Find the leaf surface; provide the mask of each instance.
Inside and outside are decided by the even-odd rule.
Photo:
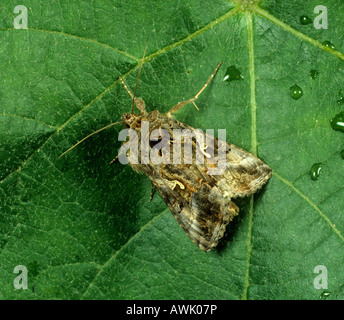
[[[322,1],[328,10],[328,29],[315,29],[313,24],[302,25],[299,19],[303,14],[315,19],[314,2],[287,1],[227,1],[223,0],[143,1],[47,1],[39,5],[34,1],[27,1],[28,29],[18,30],[13,27],[15,1],[6,0],[0,8],[0,133],[0,296],[4,299],[321,299],[343,299],[344,276],[342,269],[344,242],[343,198],[344,162],[340,154],[343,147],[343,133],[331,129],[330,120],[344,108],[339,97],[344,91],[344,72],[343,3],[334,0]],[[222,65],[215,78],[197,101],[199,112],[190,105],[180,111],[176,118],[196,128],[226,129],[228,141],[256,154],[273,169],[273,175],[267,186],[253,197],[236,201],[241,210],[239,218],[231,227],[227,241],[216,250],[205,254],[193,244],[178,225],[157,192],[150,203],[150,183],[147,177],[134,173],[129,166],[108,163],[117,155],[120,144],[117,139],[120,125],[95,135],[58,160],[60,154],[88,134],[112,122],[119,121],[122,114],[130,111],[132,101],[117,77],[123,77],[133,91],[146,40],[150,39],[136,95],[143,98],[149,111],[157,109],[165,113],[179,101],[189,99],[199,91],[220,61]],[[22,264],[28,268],[28,290],[14,289],[14,267]],[[328,269],[328,283],[317,289],[314,268],[320,265]],[[244,79],[228,82],[222,81],[229,66],[236,66]],[[309,172],[314,163],[323,163],[318,181],[311,180]],[[304,93],[297,101],[290,96],[290,89],[296,83]],[[314,80],[308,73],[317,69],[318,75]],[[334,50],[321,44],[330,40]]]

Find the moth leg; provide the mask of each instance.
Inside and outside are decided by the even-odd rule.
[[[231,202],[230,200],[229,211],[231,215],[231,217],[232,217],[236,216],[239,212],[240,211],[237,205],[232,201]]]
[[[140,113],[145,113],[145,105],[144,101],[140,98],[136,98],[134,100],[136,107],[142,112]],[[128,93],[131,97],[132,98],[134,98],[133,94],[132,93],[123,80],[122,77],[119,76],[119,78],[124,87]]]
[[[170,115],[183,107],[183,106],[192,102],[198,111],[199,109],[195,103],[194,104],[194,100],[197,98],[193,97],[195,98],[192,98],[188,100],[180,102],[176,105],[172,107],[168,113],[166,114],[168,117],[172,116]]]
[[[151,192],[149,202],[151,202],[153,198],[153,189],[154,187],[152,181],[151,183]]]
[[[119,158],[120,154],[120,152],[109,164],[111,165]],[[125,144],[129,142],[130,141],[125,141],[127,142],[124,142],[122,146]],[[127,157],[128,155],[128,154],[130,150],[127,150]]]
[[[144,103],[143,99],[139,98],[135,98],[134,101],[136,106],[141,112],[143,115],[145,112],[145,101]]]
[[[119,156],[117,155],[109,164],[111,165],[112,164],[117,160]]]
[[[170,110],[167,114],[168,118],[169,116],[170,118],[171,114],[184,107],[186,104],[193,103],[197,110],[199,110],[199,109],[195,103],[196,102],[194,102],[205,89],[211,80],[215,75],[220,66],[221,66],[222,62],[220,62],[205,84],[197,94],[192,98],[178,103],[170,109]]]

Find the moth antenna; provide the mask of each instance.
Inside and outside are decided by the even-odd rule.
[[[121,76],[119,76],[119,78],[123,85],[126,90],[131,97],[132,98],[134,98],[133,94],[131,92],[125,83]]]
[[[144,52],[140,66],[138,75],[134,91],[132,102],[132,115],[134,112],[134,105],[136,92],[138,84],[139,77],[140,75],[144,60],[146,52],[146,51],[148,44],[148,39],[145,46]]]
[[[198,111],[199,109],[194,101],[195,100],[199,97],[199,96],[205,89],[208,85],[212,78],[213,78],[220,67],[222,63],[221,61],[208,79],[207,81],[198,93],[192,98],[188,100],[182,101],[178,103],[170,109],[170,111],[166,114],[169,118],[171,115],[171,114],[182,108],[186,105],[190,103],[194,103],[193,104]]]
[[[209,83],[215,75],[217,71],[220,67],[222,63],[223,62],[220,62],[214,71],[209,78],[206,83],[202,88],[195,96],[193,99],[194,99],[194,100],[198,98],[198,97],[204,90],[208,85]]]
[[[93,135],[98,133],[108,128],[117,124],[123,123],[123,121],[119,121],[119,122],[112,123],[100,129],[99,129],[88,135],[78,142],[61,154],[57,159],[61,158],[63,156],[74,148],[81,143]]]

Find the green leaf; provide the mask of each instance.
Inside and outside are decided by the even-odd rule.
[[[344,41],[343,34],[344,4],[336,0],[321,1],[328,8],[328,29],[316,29],[313,24],[300,24],[300,16],[307,15],[313,22],[315,2],[307,1],[199,0],[155,1],[69,1],[47,0],[38,6],[37,1],[24,1],[28,11],[28,29],[14,29],[13,22],[18,13],[13,13],[16,1],[4,0],[0,9],[0,264],[0,297],[6,299],[343,299],[344,274],[342,268],[344,241],[343,199],[344,163],[340,152],[344,148],[343,133],[331,129],[331,119],[343,110],[343,105],[337,102],[344,90]],[[118,163],[109,165],[121,146],[117,136],[121,128],[116,126],[93,136],[58,160],[60,154],[88,134],[112,122],[119,121],[122,114],[130,111],[132,101],[117,77],[123,77],[133,91],[145,45],[149,38],[147,52],[136,95],[143,98],[149,111],[157,109],[165,113],[178,102],[190,98],[198,92],[221,60],[222,64],[215,78],[197,100],[199,112],[190,105],[179,112],[176,118],[196,128],[226,129],[228,141],[256,154],[273,169],[273,175],[267,186],[253,197],[236,201],[241,210],[238,220],[231,225],[229,235],[219,248],[206,254],[196,247],[178,225],[157,192],[150,203],[150,179]],[[28,269],[28,289],[16,289],[13,284],[17,264]],[[241,73],[240,81],[222,81],[229,66],[233,66]],[[314,163],[322,163],[322,169],[317,180],[311,180],[309,171]],[[295,85],[299,86],[304,94],[296,100],[291,97],[289,89]],[[328,281],[317,281],[324,271],[315,271],[319,265],[327,268]],[[311,69],[319,72],[314,79],[310,76]],[[334,47],[322,45],[329,40]]]

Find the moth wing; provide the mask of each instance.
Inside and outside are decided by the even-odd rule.
[[[238,207],[231,201],[232,198],[246,196],[253,194],[267,182],[271,175],[271,170],[265,163],[248,152],[232,144],[227,143],[203,132],[195,129],[176,120],[165,116],[155,110],[147,115],[148,120],[154,123],[159,122],[159,126],[171,133],[173,129],[189,129],[196,132],[196,137],[202,137],[206,144],[196,142],[196,148],[207,157],[203,163],[199,164],[195,160],[195,154],[190,152],[191,162],[182,162],[178,164],[142,165],[136,168],[132,165],[135,170],[145,173],[150,178],[179,224],[194,243],[204,251],[208,251],[217,245],[219,240],[224,234],[227,225],[239,211]],[[219,164],[225,164],[223,172],[217,175],[209,175],[209,171]],[[224,151],[224,159],[218,161],[219,149]],[[175,141],[170,139],[170,146],[174,145]],[[185,151],[185,139],[183,145]]]
[[[205,159],[203,164],[195,164],[195,154],[190,154],[190,160],[194,163],[197,174],[205,180],[212,184],[216,184],[224,194],[228,194],[232,198],[248,196],[253,194],[259,190],[271,178],[271,169],[264,162],[248,152],[232,144],[226,142],[206,133],[199,129],[195,129],[172,118],[169,123],[171,129],[177,128],[188,129],[195,135],[197,142],[196,144],[197,152]],[[221,174],[213,174],[221,165],[222,169],[218,171]],[[185,142],[182,148],[185,149]],[[223,156],[221,160],[221,153]]]
[[[227,224],[239,213],[239,208],[231,201],[229,197],[224,197],[218,187],[211,187],[205,183],[199,188],[190,192],[181,188],[181,185],[177,184],[172,189],[171,182],[160,177],[159,179],[152,179],[152,181],[175,218],[184,231],[197,246],[204,251],[208,251],[218,244],[219,239],[223,237]],[[168,171],[168,168],[163,169]]]
[[[234,145],[218,139],[212,136],[205,134],[209,145],[206,146],[206,152],[213,156],[206,158],[205,165],[200,165],[199,168],[202,173],[206,175],[205,168],[208,172],[214,165],[218,165],[221,163],[221,159],[217,156],[219,153],[219,149],[225,150],[225,161],[223,161],[224,169],[219,175],[214,176],[217,181],[217,185],[224,194],[228,193],[231,198],[242,197],[251,195],[258,191],[271,177],[271,169],[264,162],[248,152]]]

